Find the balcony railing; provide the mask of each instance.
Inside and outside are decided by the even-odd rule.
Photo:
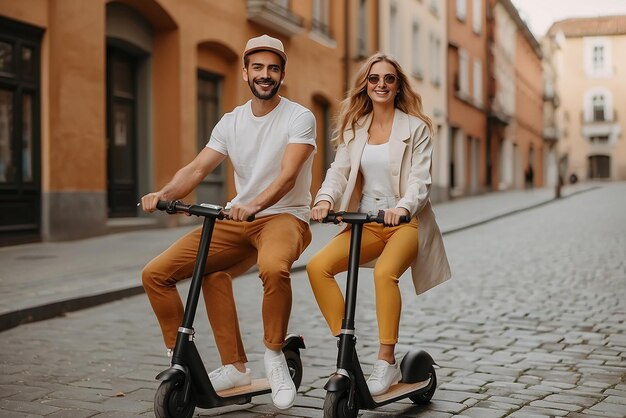
[[[543,130],[543,135],[544,141],[549,142],[557,142],[560,136],[560,132],[556,126],[545,126]]]
[[[291,10],[272,0],[247,0],[247,16],[249,20],[281,34],[290,37],[298,33],[303,30],[303,18],[293,13]]]
[[[581,111],[581,122],[584,124],[612,124],[618,122],[618,117],[616,109],[609,113],[608,112],[596,110],[587,115],[585,111]]]

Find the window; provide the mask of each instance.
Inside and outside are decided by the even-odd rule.
[[[473,23],[473,31],[479,35],[482,29],[482,0],[473,0],[473,11],[472,9],[473,15],[472,21]]]
[[[475,59],[473,66],[473,85],[474,101],[477,106],[482,106],[483,94],[483,89],[482,82],[483,78],[482,69],[482,63],[479,59]]]
[[[603,122],[612,121],[614,118],[613,95],[611,90],[602,87],[598,87],[586,91],[583,97],[583,107],[582,118],[584,122]]]
[[[441,69],[440,54],[441,40],[431,33],[429,38],[430,48],[430,77],[431,83],[435,85],[439,85],[441,81]]]
[[[41,29],[20,23],[0,16],[0,208],[12,208],[0,217],[0,245],[37,240],[39,236],[41,217],[41,192],[40,87],[40,43],[43,32]]]
[[[430,11],[436,16],[438,16],[439,12],[439,0],[431,0],[430,3]]]
[[[200,152],[209,141],[212,130],[220,118],[220,109],[221,77],[204,71],[198,71],[198,101],[197,105],[198,111],[197,148]]]
[[[313,0],[312,26],[312,30],[319,32],[323,34],[328,37],[330,37],[329,14],[329,7],[328,0]]]
[[[38,75],[35,66],[35,60],[38,53],[37,46],[17,38],[2,40],[0,37],[0,186],[7,186],[11,188],[32,187],[39,180],[35,178],[35,169],[38,168],[39,155],[38,131],[38,122],[35,118],[37,113],[39,87],[36,79]]]
[[[456,0],[456,16],[459,20],[464,21],[465,21],[467,12],[466,7],[467,9],[467,0]]]
[[[589,139],[591,143],[605,144],[609,142],[609,136],[607,135],[600,135],[596,136],[591,136]]]
[[[596,72],[603,69],[605,64],[604,63],[604,56],[605,52],[604,50],[604,46],[600,45],[597,45],[593,47],[592,59],[592,64],[594,72]]]
[[[586,75],[593,78],[602,77],[607,77],[612,76],[613,70],[612,71],[611,42],[609,37],[588,37],[584,39],[584,66]]]
[[[463,96],[469,96],[469,76],[468,72],[469,68],[467,51],[463,49],[459,49],[459,85],[458,92]]]
[[[421,63],[421,57],[420,38],[419,23],[414,21],[412,29],[412,71],[417,77],[421,78],[423,77]]]
[[[401,43],[400,30],[398,11],[396,4],[392,4],[390,8],[390,19],[389,23],[390,31],[390,43],[389,48],[390,54],[398,60],[400,60]]]
[[[197,78],[197,148],[200,150],[204,149],[209,140],[213,129],[217,123],[222,113],[221,108],[221,103],[223,79],[220,75],[214,74],[203,70],[198,70]],[[196,190],[196,196],[199,202],[211,202],[216,203],[225,202],[227,196],[226,185],[226,164],[220,164],[210,173],[206,176]]]
[[[603,95],[594,95],[592,100],[593,121],[605,121],[605,99]]]
[[[368,31],[367,18],[367,0],[359,0],[358,7],[358,22],[357,45],[357,51],[359,56],[363,57],[368,55],[368,48],[367,35]]]

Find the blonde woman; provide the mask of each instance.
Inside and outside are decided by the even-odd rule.
[[[423,113],[421,98],[410,86],[409,80],[395,59],[387,55],[378,53],[368,59],[357,74],[354,86],[342,103],[338,119],[338,134],[334,139],[337,149],[336,156],[315,199],[310,218],[320,222],[330,210],[343,211],[375,212],[385,209],[384,224],[364,224],[360,257],[361,265],[375,261],[374,274],[379,341],[378,358],[366,383],[372,395],[382,394],[401,379],[401,372],[395,357],[402,303],[398,284],[400,276],[411,266],[416,293],[421,293],[448,279],[451,275],[440,232],[433,215],[429,199],[431,181],[432,121]],[[344,301],[342,293],[335,279],[336,274],[348,269],[350,231],[345,225],[343,230],[313,257],[307,265],[307,273],[318,304],[334,336],[340,335],[344,311]],[[400,216],[411,216],[411,222],[400,224]]]

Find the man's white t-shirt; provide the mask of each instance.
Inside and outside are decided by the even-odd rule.
[[[308,223],[311,199],[310,190],[312,178],[312,164],[316,146],[315,137],[315,118],[311,111],[301,105],[282,97],[279,103],[269,114],[259,117],[252,114],[251,101],[237,107],[231,112],[224,115],[216,125],[206,146],[229,157],[234,167],[235,186],[237,194],[231,203],[248,203],[269,186],[279,175],[285,149],[288,144],[309,144],[314,147],[314,151],[305,162],[297,178],[295,186],[275,204],[257,213],[257,217],[273,214],[290,213]]]

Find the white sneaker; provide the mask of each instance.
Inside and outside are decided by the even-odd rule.
[[[372,373],[367,380],[367,386],[372,396],[380,395],[388,391],[392,385],[398,383],[401,379],[401,372],[397,360],[394,364],[390,364],[384,360],[376,360]]]
[[[239,371],[231,364],[227,364],[209,373],[209,378],[213,387],[216,392],[240,386],[249,385],[251,384],[251,378],[250,369],[247,368],[245,373]]]
[[[279,409],[288,409],[294,405],[296,394],[296,388],[291,378],[284,354],[281,352],[276,355],[272,352],[266,352],[264,359],[265,368],[267,376],[271,388],[273,404]]]

